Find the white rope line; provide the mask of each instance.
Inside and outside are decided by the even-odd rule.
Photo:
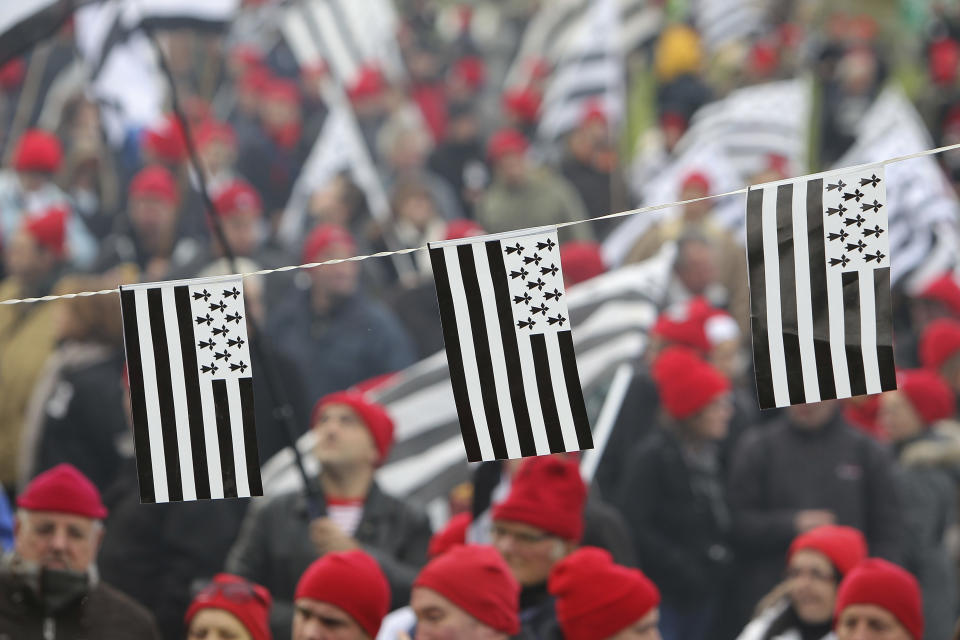
[[[917,152],[880,161],[791,178],[783,180],[763,183],[727,192],[691,199],[649,206],[612,213],[592,218],[560,223],[551,226],[561,228],[596,221],[661,210],[692,203],[747,193],[750,188],[759,188],[779,183],[795,182],[820,176],[827,176],[875,166],[885,166],[889,164],[942,153],[960,148],[960,143]],[[427,249],[426,244],[419,247],[373,253],[345,258],[299,264],[248,272],[238,274],[243,278],[302,269],[308,269],[347,262],[357,262],[369,259],[407,254]],[[119,288],[30,298],[1,300],[0,305],[10,305],[43,302],[115,293],[119,293]]]

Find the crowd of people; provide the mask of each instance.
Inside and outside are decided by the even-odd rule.
[[[297,490],[263,498],[140,504],[118,296],[104,295],[0,306],[0,565],[0,640],[79,638],[234,639],[399,639],[938,640],[960,637],[960,411],[960,280],[952,271],[894,287],[897,391],[759,412],[750,359],[749,287],[743,242],[716,221],[715,200],[702,199],[650,224],[626,254],[625,263],[643,262],[671,243],[676,249],[659,311],[591,483],[584,483],[575,454],[476,464],[471,482],[450,491],[450,521],[438,524],[375,479],[395,442],[394,418],[363,389],[444,348],[438,308],[426,252],[246,278],[244,285],[254,370],[271,374],[284,397],[254,376],[257,437],[261,462],[290,445],[287,426],[316,435],[314,497]],[[366,178],[346,169],[293,198],[312,147],[330,117],[330,68],[301,67],[283,38],[245,38],[242,28],[214,36],[189,29],[158,32],[177,88],[179,109],[112,146],[103,130],[107,109],[79,84],[62,81],[75,58],[72,25],[0,69],[0,300],[109,289],[125,284],[245,272],[423,245],[433,241],[577,221],[560,230],[562,269],[569,287],[621,266],[606,263],[600,244],[617,234],[616,221],[589,219],[640,204],[651,158],[666,165],[697,110],[737,88],[806,73],[814,77],[817,126],[811,128],[809,168],[770,155],[753,182],[781,179],[830,166],[851,145],[857,123],[886,83],[903,83],[937,143],[955,143],[960,122],[960,13],[937,3],[909,26],[880,11],[864,16],[767,1],[763,26],[720,52],[708,51],[691,13],[698,3],[662,2],[662,33],[627,58],[627,123],[590,101],[559,143],[537,135],[551,60],[524,60],[518,81],[505,89],[503,76],[538,2],[462,4],[396,0],[403,81],[370,63],[343,90],[389,212],[377,213]],[[677,201],[703,198],[719,191],[707,171],[689,171],[678,184]],[[960,188],[960,154],[937,156],[944,178]],[[244,1],[245,23],[275,17],[269,2]],[[500,13],[497,34],[471,22]],[[634,121],[650,122],[638,137]]]

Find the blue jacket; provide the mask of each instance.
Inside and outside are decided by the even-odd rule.
[[[13,546],[13,514],[4,489],[0,485],[0,551],[5,552],[12,550]]]

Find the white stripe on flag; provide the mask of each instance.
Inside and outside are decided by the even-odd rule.
[[[842,275],[839,269],[827,268],[827,287],[830,331],[830,343],[836,391],[838,398],[846,398],[851,396],[851,392],[845,347],[846,342],[845,335]]]
[[[882,392],[876,343],[877,339],[877,321],[874,294],[874,272],[870,270],[860,270],[858,277],[860,301],[861,339],[867,394],[873,394]]]
[[[230,429],[233,443],[234,463],[237,491],[238,497],[247,497],[251,495],[247,470],[247,464],[243,433],[242,414],[242,407],[239,390],[239,382],[235,379],[226,379],[226,386],[230,417]]]
[[[200,376],[199,383],[207,458],[211,495],[211,499],[224,498],[224,490],[217,427],[216,414],[211,379],[207,376]]]
[[[776,186],[763,189],[762,214],[763,242],[765,273],[767,320],[772,379],[776,406],[784,406],[789,404],[785,359],[782,331],[781,304],[776,206],[777,192]]]
[[[820,395],[813,336],[813,315],[810,276],[807,217],[807,190],[811,184],[807,181],[799,181],[793,184],[793,196],[792,209],[795,270],[798,332],[805,398],[806,402],[816,402],[820,400]]]
[[[580,449],[575,428],[575,422],[571,410],[569,398],[567,394],[557,332],[549,331],[544,333],[546,350],[550,371],[550,375],[564,442],[564,450],[569,451],[579,451]]]
[[[456,247],[444,247],[443,252],[449,277],[450,287],[457,323],[469,402],[473,416],[482,460],[491,460],[495,459],[487,421],[484,413],[479,370],[474,349],[472,329]]]
[[[182,484],[183,500],[197,500],[196,494],[191,443],[189,429],[189,419],[186,396],[186,386],[184,377],[178,318],[174,296],[174,287],[160,287],[170,365],[171,382],[178,443],[178,450]]]
[[[135,290],[136,311],[138,323],[145,400],[148,423],[149,442],[156,502],[169,502],[169,493],[167,483],[162,431],[160,422],[159,403],[156,378],[156,368],[152,340],[152,331],[146,289]]]
[[[551,453],[546,433],[546,428],[543,417],[532,351],[529,338],[522,337],[518,339],[519,358],[520,358],[524,392],[531,421],[531,426],[537,455],[546,455]]]

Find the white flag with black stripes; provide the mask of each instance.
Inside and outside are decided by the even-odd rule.
[[[754,357],[759,403],[762,409],[877,393],[896,388],[893,348],[888,219],[883,165],[759,185],[748,190],[746,228]]]
[[[254,418],[252,369],[245,317],[242,280],[240,275],[122,286],[120,294],[130,386],[136,457],[142,503],[148,503],[263,495]]]
[[[576,362],[562,276],[556,227],[545,227],[429,244],[453,391],[468,460],[473,461],[513,458],[593,448]]]

